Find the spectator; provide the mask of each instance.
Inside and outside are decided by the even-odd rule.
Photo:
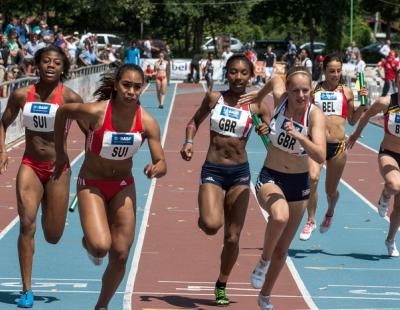
[[[15,30],[18,23],[18,17],[16,16],[12,16],[10,19],[10,21],[8,25],[7,25],[5,30],[4,31],[4,35],[5,33],[8,37],[10,33],[13,30]]]
[[[146,39],[143,44],[144,44],[144,50],[143,54],[145,58],[152,58],[152,46],[151,44],[150,37],[146,37]]]
[[[167,69],[167,82],[169,86],[170,84],[170,79],[172,68],[173,57],[171,48],[170,48],[169,44],[166,44],[165,47],[164,51],[163,51],[165,56],[165,60],[169,61],[168,62]]]
[[[12,29],[9,33],[8,41],[7,43],[7,47],[9,51],[10,61],[7,66],[11,66],[15,64],[22,65],[23,61],[23,54],[19,47],[17,40],[17,34],[15,29]]]
[[[195,82],[193,83],[198,83],[200,79],[200,61],[202,57],[202,55],[200,54],[194,54],[194,55],[190,63],[190,72],[188,76],[188,82],[190,83]],[[195,76],[194,75],[194,71],[196,71]]]
[[[67,44],[63,34],[63,30],[56,25],[53,27],[57,26],[58,31],[54,34],[56,34],[56,36],[54,44],[59,47],[63,49],[65,49],[67,48]]]
[[[9,50],[7,45],[8,41],[8,39],[6,35],[4,34],[2,35],[0,35],[0,55],[1,61],[0,59],[0,64],[6,68],[8,68],[8,64],[11,62]]]
[[[1,92],[1,97],[8,97],[15,89],[15,85],[11,84],[7,84],[9,85],[4,85],[0,88]],[[11,71],[7,71],[5,77],[5,82],[11,81],[15,80],[15,76],[13,72]]]
[[[306,68],[309,73],[312,74],[312,70],[313,64],[310,58],[309,57],[309,53],[308,49],[303,48],[301,51],[300,55],[301,65]]]
[[[99,63],[103,63],[103,62],[97,55],[94,50],[94,46],[90,44],[89,46],[88,44],[88,49],[84,51],[79,55],[79,59],[80,59],[84,66],[94,65]]]
[[[356,56],[355,69],[354,68],[355,72],[356,78],[357,79],[359,73],[364,72],[366,67],[366,63],[363,61],[362,56],[360,52],[359,52],[354,56]]]
[[[140,66],[140,51],[135,40],[131,40],[130,45],[125,51],[124,54],[124,63],[127,64],[135,64]]]
[[[32,28],[32,32],[38,34],[43,34],[43,33],[47,28],[48,27],[44,18],[41,18],[39,21],[38,25],[37,25]]]
[[[391,49],[390,46],[391,46],[391,42],[390,40],[386,40],[384,45],[380,48],[379,52],[385,57],[388,57],[389,53]]]
[[[346,59],[347,63],[352,63],[353,65],[356,61],[356,54],[360,52],[357,46],[355,41],[352,41],[351,46],[349,46],[346,50]]]
[[[272,46],[268,46],[267,49],[266,53],[264,53],[265,61],[265,82],[273,78],[276,62],[276,55],[272,50]]]
[[[151,65],[149,64],[148,64],[145,71],[144,71],[146,82],[147,83],[151,83],[149,82],[154,81],[155,77],[155,72]]]
[[[390,51],[387,57],[381,60],[378,65],[384,70],[384,84],[381,96],[385,96],[392,93],[396,92],[396,87],[395,80],[396,72],[399,67],[399,62],[395,59],[395,55],[394,51]]]
[[[79,34],[78,32],[74,32],[74,35],[72,36],[67,36],[65,37],[66,41],[66,48],[68,52],[67,55],[69,55],[69,60],[70,58],[71,65],[76,65],[77,55],[78,46],[79,42],[80,41],[78,36]]]
[[[285,61],[286,65],[285,66],[286,72],[296,64],[297,56],[297,48],[293,41],[293,40],[290,39],[287,47],[287,51],[286,53],[283,57]]]
[[[107,44],[106,48],[102,51],[100,58],[104,64],[109,64],[116,67],[117,66],[121,63],[120,62],[116,57],[114,51],[111,44]]]
[[[233,51],[232,53],[229,46],[225,46],[227,47],[224,47],[224,50],[221,56],[222,58],[222,64],[221,62],[222,67],[222,71],[221,82],[225,83],[227,81],[226,78],[226,74],[227,70],[226,65],[228,60],[232,55],[233,57]]]
[[[26,69],[26,73],[30,75],[31,74],[33,74],[34,70],[33,71],[34,63],[34,57],[37,51],[41,48],[45,47],[45,44],[37,39],[39,38],[38,34],[34,33],[30,35],[30,39],[24,47],[25,53],[24,61]]]
[[[324,56],[322,55],[317,55],[315,58],[313,66],[312,75],[312,80],[315,81],[320,82],[324,80],[323,67]]]

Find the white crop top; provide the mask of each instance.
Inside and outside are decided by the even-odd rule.
[[[210,130],[222,135],[239,138],[246,138],[248,135],[252,127],[251,113],[248,105],[238,108],[232,107],[225,104],[224,99],[222,93],[211,112],[210,126]]]

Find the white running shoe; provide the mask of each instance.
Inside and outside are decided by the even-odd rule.
[[[94,265],[98,266],[102,264],[103,258],[94,256],[89,252],[87,248],[86,243],[85,237],[83,237],[82,240],[82,245],[83,247],[86,251],[89,258],[93,263]]]
[[[258,305],[259,305],[261,310],[269,310],[273,309],[273,305],[270,302],[270,298],[269,296],[265,296],[261,294],[259,294],[258,299]]]
[[[251,275],[251,283],[254,289],[259,289],[263,286],[270,261],[266,261],[261,258],[260,259]]]
[[[394,240],[390,241],[389,240],[385,240],[385,244],[387,248],[388,254],[389,256],[394,257],[399,257],[399,251],[398,251]]]
[[[314,222],[310,221],[308,221],[305,225],[301,233],[300,234],[300,240],[306,241],[307,240],[310,238],[313,231],[314,230],[316,229],[316,224]]]
[[[103,258],[101,257],[96,257],[92,255],[91,255],[89,251],[87,251],[87,254],[89,258],[92,262],[94,265],[98,266],[102,264],[103,260]]]
[[[378,212],[381,217],[385,217],[387,214],[387,213],[389,206],[390,198],[388,199],[384,197],[383,192],[382,193],[379,199],[378,206]]]

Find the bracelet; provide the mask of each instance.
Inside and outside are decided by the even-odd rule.
[[[193,140],[187,139],[186,141],[185,139],[184,145],[189,144],[193,144]]]

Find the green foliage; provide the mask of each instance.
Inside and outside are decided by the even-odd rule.
[[[24,17],[31,14],[53,16],[47,20],[50,25],[56,23],[63,26],[68,32],[74,31],[109,32],[124,33],[127,38],[138,38],[142,35],[150,35],[154,38],[167,40],[173,45],[175,55],[187,56],[199,50],[206,35],[229,34],[238,38],[244,43],[256,39],[282,39],[286,37],[287,32],[291,32],[297,43],[315,40],[326,42],[328,51],[339,50],[349,44],[349,20],[350,0],[246,0],[156,0],[120,0],[116,1],[102,0],[40,0],[36,1],[26,0],[0,0],[0,12],[6,15],[7,20],[13,13]],[[353,37],[360,46],[370,43],[370,30],[364,19],[374,14],[378,9],[385,20],[395,21],[400,14],[400,6],[389,5],[379,0],[354,0],[354,24]]]

